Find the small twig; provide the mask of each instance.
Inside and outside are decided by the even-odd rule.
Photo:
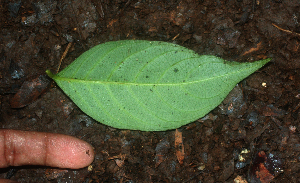
[[[59,70],[63,59],[64,59],[68,52],[72,44],[71,42],[69,43],[68,44],[60,60],[59,65],[56,72],[57,74]]]
[[[278,26],[273,23],[272,24],[273,26],[284,32],[297,35],[298,36],[300,36],[300,34],[295,32],[293,32],[289,30],[284,29]]]
[[[179,33],[174,37],[172,38],[172,42],[173,41],[181,34]]]
[[[259,42],[256,46],[256,47],[251,48],[247,51],[246,51],[242,54],[243,56],[250,53],[257,51],[261,48],[262,44],[262,42]]]

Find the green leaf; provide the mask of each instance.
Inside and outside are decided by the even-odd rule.
[[[125,41],[108,42],[94,47],[84,53],[66,68],[56,75],[53,75],[48,69],[47,73],[73,101],[81,110],[96,120],[102,123],[116,128],[149,131],[160,131],[174,129],[194,121],[202,117],[219,105],[236,84],[271,60],[269,59],[248,63],[228,62],[218,57],[205,55],[200,56],[193,51],[178,45],[164,42],[150,41],[125,40]]]

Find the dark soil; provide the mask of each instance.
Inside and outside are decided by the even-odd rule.
[[[42,131],[72,135],[91,143],[95,149],[96,155],[91,167],[78,170],[64,170],[32,166],[2,169],[0,178],[8,177],[21,182],[196,182],[289,182],[300,182],[300,109],[300,10],[300,0],[214,0],[159,1],[143,0],[109,0],[61,1],[50,0],[38,1],[2,0],[0,6],[0,80],[1,128]],[[141,39],[173,42],[191,49],[200,54],[211,54],[230,60],[246,62],[267,58],[273,58],[271,62],[240,83],[220,106],[209,113],[206,117],[179,129],[183,136],[184,158],[181,165],[176,157],[175,138],[175,130],[163,132],[145,132],[115,129],[96,122],[84,114],[53,82],[47,87],[51,80],[44,75],[45,69],[57,70],[60,64],[60,60],[68,45],[71,46],[61,64],[61,70],[85,51],[98,44],[109,41],[125,39]]]

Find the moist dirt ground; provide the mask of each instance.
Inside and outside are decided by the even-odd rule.
[[[58,169],[47,167],[28,166],[24,167],[11,167],[0,170],[0,178],[8,178],[22,182],[129,182],[133,183],[148,182],[191,182],[195,183],[232,182],[299,182],[300,178],[300,74],[300,0],[173,0],[164,1],[150,0],[83,0],[62,1],[48,0],[41,1],[1,0],[0,5],[0,73],[1,128],[60,133],[74,136],[88,142],[95,148],[96,156],[91,166],[78,170]],[[228,60],[243,62],[250,62],[266,58],[272,58],[271,62],[238,84],[225,100],[205,117],[176,130],[160,132],[144,132],[117,129],[100,124],[83,113],[45,73],[45,69],[62,70],[85,51],[98,44],[106,42],[127,39],[140,39],[175,43],[193,50],[199,54],[215,55]],[[181,147],[174,144],[182,141]]]

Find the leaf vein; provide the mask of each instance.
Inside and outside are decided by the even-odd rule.
[[[88,77],[93,70],[95,69],[98,64],[102,62],[104,57],[108,55],[115,50],[121,47],[123,47],[127,45],[128,44],[123,44],[123,43],[119,45],[115,45],[117,46],[113,48],[108,51],[104,54],[103,54],[101,58],[100,58],[96,61],[95,62],[95,63],[87,73],[85,77],[84,78],[84,79],[88,78]]]

